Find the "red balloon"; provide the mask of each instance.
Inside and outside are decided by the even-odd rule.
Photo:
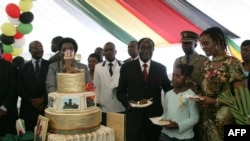
[[[2,56],[6,61],[12,62],[13,57],[12,56],[11,54],[7,54],[3,53]]]
[[[21,33],[19,33],[18,30],[14,36],[14,39],[19,39],[23,37],[25,35]]]
[[[16,4],[12,3],[11,3],[7,5],[5,9],[8,16],[10,16],[12,18],[19,18],[20,14],[21,13],[19,8]]]

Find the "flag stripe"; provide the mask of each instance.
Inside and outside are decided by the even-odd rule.
[[[87,0],[85,1],[99,12],[110,20],[122,29],[127,32],[135,38],[137,39],[141,39],[143,37],[149,37],[155,42],[156,46],[164,46],[169,44],[169,42],[164,39],[158,34],[146,25],[131,13],[114,0],[103,0],[99,1]]]

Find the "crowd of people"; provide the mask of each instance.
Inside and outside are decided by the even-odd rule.
[[[116,47],[114,43],[108,42],[102,47],[98,47],[89,55],[87,65],[76,61],[75,66],[80,69],[84,69],[85,83],[93,82],[96,88],[96,104],[101,108],[102,114],[102,125],[106,125],[106,112],[116,112],[124,114],[126,118],[125,125],[126,135],[126,141],[223,141],[223,126],[227,124],[236,124],[228,105],[220,100],[219,95],[228,91],[234,92],[234,89],[245,88],[250,88],[250,75],[248,75],[250,68],[250,40],[245,40],[241,45],[241,54],[243,62],[227,53],[227,45],[225,36],[221,29],[217,27],[212,27],[205,30],[199,35],[192,31],[184,31],[180,33],[181,39],[180,40],[184,55],[176,58],[173,64],[174,68],[172,78],[168,78],[167,68],[162,64],[151,59],[155,48],[154,41],[148,37],[144,37],[138,41],[132,41],[128,43],[128,52],[129,58],[122,61],[116,57]],[[56,76],[57,72],[63,72],[64,64],[63,54],[66,50],[70,50],[76,54],[78,47],[77,43],[73,38],[57,36],[51,40],[51,48],[55,55],[48,60],[43,59],[43,46],[41,42],[37,41],[30,42],[29,49],[32,59],[25,62],[21,59],[12,63],[4,60],[1,56],[3,49],[1,44],[0,49],[0,137],[9,134],[16,134],[15,123],[18,117],[24,120],[26,131],[33,131],[37,121],[38,115],[44,115],[44,111],[48,103],[48,94],[57,91]],[[156,125],[150,121],[150,117],[160,117],[164,120],[168,120],[169,124],[162,126]],[[152,99],[152,104],[146,107],[138,108],[131,106],[138,101]],[[199,42],[206,56],[199,54],[194,50]],[[19,113],[16,105],[18,96],[21,96],[21,104]],[[190,100],[184,96],[188,94],[190,96],[199,96],[199,100]],[[218,111],[223,109],[227,114],[218,116]]]

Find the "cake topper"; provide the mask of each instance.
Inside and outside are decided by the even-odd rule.
[[[67,73],[78,73],[83,71],[79,69],[78,69],[76,65],[75,57],[75,53],[74,50],[67,49],[64,53],[63,60],[63,67],[62,72]]]

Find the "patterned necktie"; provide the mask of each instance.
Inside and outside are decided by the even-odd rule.
[[[111,76],[113,75],[112,66],[114,65],[111,63],[107,64],[109,65],[109,72]]]
[[[35,72],[38,73],[40,71],[39,60],[36,60],[35,63]]]
[[[144,69],[143,70],[144,81],[147,82],[147,64],[143,64]]]

